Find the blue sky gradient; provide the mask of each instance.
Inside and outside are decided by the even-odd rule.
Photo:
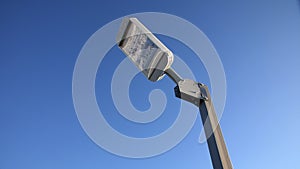
[[[224,113],[221,120],[222,129],[234,167],[242,169],[266,169],[299,168],[300,146],[300,106],[299,102],[300,90],[300,1],[292,0],[281,1],[277,0],[256,0],[244,2],[232,0],[227,2],[217,1],[128,1],[115,0],[106,2],[64,1],[0,1],[0,8],[0,78],[0,169],[37,169],[70,168],[74,169],[91,168],[146,168],[166,168],[181,169],[212,168],[207,145],[197,143],[202,126],[199,116],[191,131],[183,141],[171,150],[161,155],[144,159],[132,159],[116,156],[102,149],[91,141],[81,127],[74,110],[72,98],[72,74],[77,57],[84,44],[93,33],[106,24],[113,20],[126,15],[139,12],[160,12],[173,14],[192,22],[208,36],[218,52],[225,70],[227,83],[227,99]],[[159,88],[164,91],[168,99],[167,108],[162,117],[150,124],[143,125],[130,122],[120,116],[113,105],[110,93],[110,82],[114,69],[126,56],[115,46],[106,56],[99,68],[96,81],[96,91],[98,102],[107,120],[115,129],[130,136],[145,137],[157,134],[169,127],[176,117],[180,101],[174,96],[173,89],[174,85],[170,79],[166,78],[156,83],[150,82],[139,73],[131,83],[130,96],[134,105],[141,110],[145,110],[149,107],[148,94],[152,89]],[[206,70],[191,50],[180,42],[161,35],[157,36],[177,55],[189,65],[195,74],[197,81],[210,85]]]

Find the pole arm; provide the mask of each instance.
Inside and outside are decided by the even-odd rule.
[[[165,70],[165,72],[176,84],[180,83],[178,82],[184,80],[170,67],[169,69]]]

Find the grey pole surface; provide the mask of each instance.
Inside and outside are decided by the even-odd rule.
[[[209,92],[208,88],[207,86],[203,86],[206,92],[208,100],[201,100],[200,103],[199,108],[202,122],[204,126],[204,128],[206,135],[210,135],[207,141],[211,158],[213,166],[216,169],[231,169],[233,168],[228,151],[227,150],[223,135],[219,124]]]
[[[225,142],[222,133],[214,108],[209,91],[207,86],[196,82],[192,80],[186,79],[182,80],[180,76],[170,67],[165,73],[178,85],[174,88],[176,97],[177,97],[192,103],[199,107],[202,122],[204,127],[205,133],[208,138],[207,139],[208,146],[212,163],[214,169],[231,169],[233,168],[228,151],[227,150]]]

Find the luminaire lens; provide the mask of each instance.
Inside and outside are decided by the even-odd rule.
[[[124,18],[121,25],[117,38],[118,45],[125,55],[129,57],[132,62],[138,67],[140,71],[142,71],[147,78],[152,81],[156,81],[160,79],[164,76],[164,71],[170,67],[173,61],[173,56],[172,52],[159,41],[146,27],[135,18]]]

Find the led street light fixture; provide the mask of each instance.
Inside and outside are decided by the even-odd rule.
[[[183,99],[199,107],[201,117],[205,132],[213,166],[214,169],[233,169],[230,159],[217,117],[213,105],[208,88],[207,86],[190,79],[182,79],[171,67],[173,60],[173,56],[172,52],[159,41],[146,27],[135,18],[125,18],[122,22],[117,38],[117,43],[119,47],[144,74],[150,81],[156,81],[162,78],[166,73],[177,85],[174,89],[176,97]]]
[[[149,80],[153,81],[157,81],[161,79],[164,75],[165,70],[169,69],[173,61],[173,53],[156,38],[146,27],[135,18],[124,18],[121,25],[117,38],[117,42],[119,47],[130,59],[144,74]]]

